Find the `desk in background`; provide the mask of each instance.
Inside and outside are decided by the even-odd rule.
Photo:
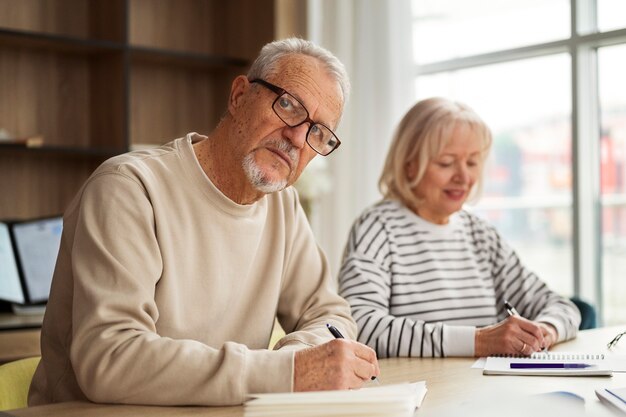
[[[564,377],[482,376],[482,369],[473,369],[474,358],[395,358],[380,360],[381,378],[383,385],[408,381],[426,380],[428,392],[420,409],[416,412],[416,416],[427,416],[450,415],[445,412],[455,406],[494,400],[494,393],[503,392],[514,393],[523,401],[524,396],[540,393],[558,391],[571,391],[585,398],[586,415],[595,417],[612,416],[609,410],[597,400],[594,390],[601,387],[626,387],[626,373],[616,373],[612,378],[602,377]],[[9,415],[18,417],[43,416],[114,416],[118,417],[153,416],[172,416],[243,417],[243,407],[166,407],[111,405],[103,405],[84,402],[72,402],[8,411]],[[582,331],[577,339],[556,346],[553,351],[606,352],[606,343],[626,326]],[[618,352],[626,355],[626,344],[622,343]],[[480,414],[465,413],[466,417]]]
[[[3,311],[0,315],[0,364],[23,358],[35,356],[40,356],[40,334],[43,317],[43,314],[27,315],[18,315]]]

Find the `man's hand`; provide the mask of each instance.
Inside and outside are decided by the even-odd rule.
[[[379,369],[375,351],[360,343],[345,339],[336,339],[322,345],[302,350],[296,352],[294,362],[294,391],[311,391],[360,388],[364,382],[369,381],[371,377],[379,375]]]
[[[516,355],[520,354],[528,356],[535,352],[539,351],[545,347],[549,347],[550,340],[546,340],[544,324],[531,321],[519,316],[510,316],[506,320],[491,326],[477,329],[475,336],[475,356],[488,356],[494,354],[512,354]]]

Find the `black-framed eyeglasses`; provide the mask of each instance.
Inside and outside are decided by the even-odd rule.
[[[617,345],[618,341],[619,343],[620,338],[626,334],[626,331],[625,331],[616,335],[607,345],[608,348],[610,349]]]
[[[323,124],[310,119],[308,111],[302,103],[295,97],[282,88],[261,79],[252,79],[250,83],[257,83],[265,87],[278,95],[272,104],[272,108],[276,115],[289,127],[296,127],[307,122],[310,124],[306,136],[306,142],[314,151],[323,156],[327,156],[340,146],[341,142],[332,130]]]

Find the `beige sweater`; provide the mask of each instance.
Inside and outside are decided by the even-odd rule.
[[[356,331],[347,303],[337,295],[324,254],[319,250],[293,188],[268,195],[253,205],[238,205],[223,195],[206,177],[195,157],[191,143],[206,137],[190,134],[154,150],[133,152],[110,159],[97,169],[65,212],[63,235],[41,337],[42,360],[34,376],[29,395],[29,405],[86,399],[97,402],[169,405],[226,405],[243,403],[248,393],[292,390],[294,350],[332,340],[324,324],[333,323],[353,339]],[[267,350],[275,315],[288,334],[273,351]]]

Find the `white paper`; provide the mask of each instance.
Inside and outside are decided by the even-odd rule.
[[[305,417],[322,416],[344,417],[351,416],[367,416],[406,417],[413,416],[415,409],[420,406],[427,391],[424,381],[410,383],[376,386],[353,390],[321,391],[311,392],[253,394],[244,405],[244,417],[257,417],[270,416],[274,417],[291,416]]]

